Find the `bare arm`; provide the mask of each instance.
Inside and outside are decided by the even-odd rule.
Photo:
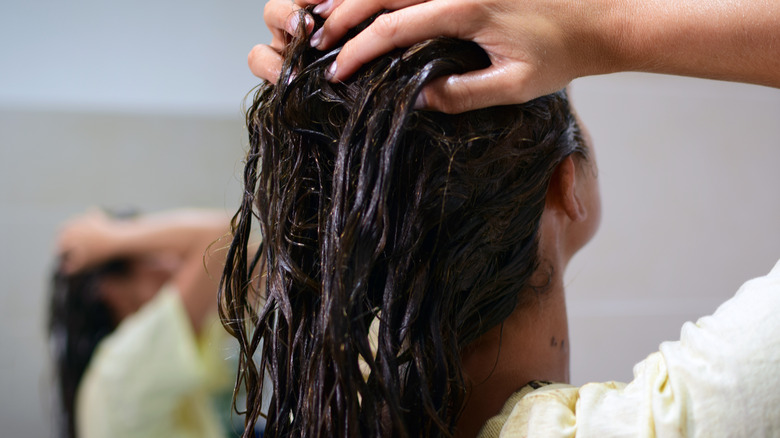
[[[99,212],[91,213],[73,220],[64,226],[58,242],[59,251],[63,256],[63,268],[66,272],[75,273],[117,257],[142,257],[162,254],[175,256],[178,262],[172,278],[193,325],[197,332],[205,316],[216,309],[216,298],[217,282],[223,266],[229,239],[225,238],[229,232],[229,217],[225,213],[201,210],[178,210],[169,212],[149,215],[134,220],[114,220]]]
[[[780,87],[780,3],[772,0],[662,1],[620,1],[627,25],[621,38],[622,46],[617,52],[619,56],[614,62],[614,71],[637,71],[672,74],[750,83],[775,87]]]
[[[298,0],[299,6],[283,0],[270,0],[266,6],[265,19],[275,36],[270,46],[256,46],[250,54],[249,63],[254,74],[275,82],[281,65],[280,50],[284,43],[284,35],[295,31],[292,11],[307,3],[321,3],[320,14],[327,19],[322,32],[312,35],[315,45],[322,49],[330,48],[352,27],[385,8],[391,10],[345,45],[332,68],[332,80],[345,80],[364,63],[397,47],[405,47],[432,37],[445,36],[475,41],[491,56],[492,65],[488,69],[438,79],[423,90],[420,106],[452,113],[501,104],[520,103],[560,89],[576,77],[624,71],[655,72],[745,82],[780,87],[780,3],[772,0],[586,0],[575,2],[563,0],[330,0]]]

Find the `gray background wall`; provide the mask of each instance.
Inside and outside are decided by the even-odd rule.
[[[137,206],[147,211],[186,206],[214,207],[232,211],[237,205],[244,134],[241,118],[241,99],[257,82],[246,69],[245,54],[254,43],[269,40],[261,20],[263,2],[246,0],[226,2],[184,1],[116,3],[91,0],[21,2],[16,0],[0,3],[0,253],[0,419],[0,436],[50,436],[50,379],[44,321],[48,274],[53,262],[51,253],[58,224],[91,206]],[[631,379],[631,366],[654,350],[662,340],[677,338],[682,322],[710,313],[746,279],[766,273],[780,257],[780,171],[780,91],[768,88],[662,76],[620,74],[574,81],[573,100],[594,138],[603,196],[604,214],[600,233],[574,260],[567,273],[571,333],[573,382]]]

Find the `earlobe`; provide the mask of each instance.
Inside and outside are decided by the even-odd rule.
[[[550,191],[554,193],[548,193],[548,201],[551,196],[555,199],[555,203],[568,217],[573,222],[580,222],[585,220],[587,216],[587,212],[586,207],[580,195],[578,186],[579,180],[577,173],[581,171],[575,162],[572,156],[567,156],[559,165],[553,175],[553,182],[551,180]]]

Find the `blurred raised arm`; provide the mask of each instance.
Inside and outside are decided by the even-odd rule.
[[[225,238],[229,233],[229,216],[223,212],[203,210],[176,210],[167,212],[147,215],[128,220],[113,219],[101,212],[95,211],[72,220],[63,226],[58,241],[58,248],[62,261],[62,269],[67,273],[76,273],[116,258],[132,258],[158,254],[173,256],[178,260],[171,280],[177,288],[195,329],[198,330],[203,319],[208,313],[216,309],[216,295],[218,280],[224,265],[229,239]]]

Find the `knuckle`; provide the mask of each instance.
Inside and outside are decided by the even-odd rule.
[[[456,18],[456,24],[463,25],[478,25],[483,24],[485,13],[484,0],[444,0],[441,4],[441,13],[449,17],[466,17],[467,19],[463,20],[459,20]]]
[[[456,95],[440,95],[438,92],[430,96],[429,106],[438,110],[446,114],[456,114],[463,111],[463,101]]]
[[[450,114],[455,114],[460,113],[473,107],[474,102],[473,95],[469,86],[465,84],[464,86],[458,87],[451,91],[445,100],[446,108],[446,112]]]
[[[501,82],[500,86],[507,91],[506,96],[510,97],[512,101],[515,101],[519,103],[524,103],[532,99],[530,88],[530,73],[526,72],[520,71],[513,75],[506,75]]]
[[[272,29],[284,29],[288,21],[293,17],[295,12],[299,7],[291,3],[287,2],[280,4],[278,2],[270,1],[265,5],[263,16],[265,22],[268,27]]]
[[[327,39],[331,36],[340,36],[342,32],[342,27],[340,19],[339,20],[338,10],[334,10],[330,16],[324,23],[321,28],[323,32],[323,39]]]
[[[470,101],[466,101],[458,99],[449,100],[444,112],[448,114],[458,114],[463,112],[470,108]]]
[[[258,62],[260,58],[260,54],[262,50],[262,46],[260,45],[255,45],[250,51],[248,55],[248,64],[251,68]]]
[[[351,72],[354,65],[360,65],[366,61],[362,59],[361,54],[354,40],[349,40],[343,47],[336,60],[338,67],[338,71],[343,74],[346,71]]]
[[[339,8],[335,7],[331,12],[324,24],[325,27],[331,27],[339,25],[343,19],[343,10]]]
[[[328,15],[323,27],[325,34],[332,35],[339,37],[347,32],[351,28],[350,24],[351,16],[349,8],[341,8],[337,7],[343,2],[334,1],[330,14]]]
[[[467,0],[461,4],[461,12],[467,14],[473,18],[480,19],[484,19],[488,13],[488,3],[480,0]]]
[[[279,74],[279,62],[268,52],[273,52],[267,46],[259,45],[251,50],[248,59],[248,64],[251,72],[258,77],[275,83]]]
[[[399,21],[396,15],[391,13],[387,13],[379,16],[370,27],[375,35],[382,38],[390,39],[397,33],[399,26]]]
[[[273,2],[267,2],[264,8],[263,15],[264,20],[266,24],[271,24],[274,16],[275,6],[274,8]]]
[[[354,45],[354,40],[348,40],[343,46],[337,58],[339,66],[343,68],[344,66],[342,60],[351,59],[353,58],[355,50]]]

